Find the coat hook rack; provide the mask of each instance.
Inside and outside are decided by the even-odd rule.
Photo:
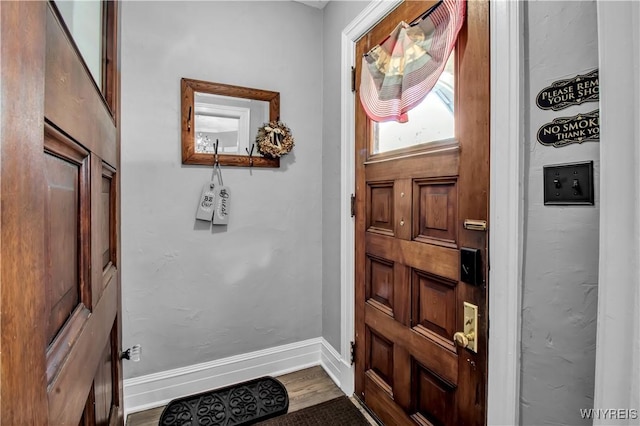
[[[249,149],[245,147],[245,151],[246,151],[249,157],[249,166],[252,167],[253,167],[253,154],[255,146],[255,143],[253,143],[250,151]]]
[[[223,185],[222,170],[219,163],[218,148],[219,144],[219,140],[217,138],[216,141],[214,145],[214,161],[213,174],[212,181],[213,181],[215,176],[219,177],[218,178],[219,183],[221,186]]]

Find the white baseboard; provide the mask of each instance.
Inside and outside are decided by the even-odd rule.
[[[340,355],[323,337],[303,341],[208,362],[124,380],[124,405],[125,419],[129,414],[165,405],[171,400],[267,375],[274,376],[280,375],[317,365],[321,365],[334,382],[349,396],[353,391],[353,379],[350,365],[341,359]]]
[[[331,378],[341,389],[347,396],[352,396],[354,389],[354,382],[353,369],[349,362],[343,359],[337,351],[322,337],[321,355],[320,364]]]

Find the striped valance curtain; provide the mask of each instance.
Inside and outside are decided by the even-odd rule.
[[[410,25],[401,21],[388,38],[365,54],[362,60],[360,90],[360,98],[365,111],[372,120],[377,122],[390,121],[407,122],[407,112],[422,101],[437,82],[455,45],[457,37],[464,20],[466,4],[465,0],[441,0],[425,13],[420,20]]]

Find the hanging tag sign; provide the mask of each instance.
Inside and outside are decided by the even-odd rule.
[[[227,225],[229,220],[230,192],[229,188],[226,186],[218,186],[215,192],[215,206],[213,214],[213,225]]]
[[[209,182],[204,185],[202,191],[196,215],[196,219],[201,220],[208,221],[212,221],[214,210],[216,191],[215,187],[214,182]]]

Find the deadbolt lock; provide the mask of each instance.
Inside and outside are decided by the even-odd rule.
[[[477,315],[478,307],[465,301],[463,307],[464,316],[463,331],[457,332],[453,335],[453,339],[456,345],[463,348],[466,348],[474,352],[477,352],[477,337],[476,333],[477,329]]]

